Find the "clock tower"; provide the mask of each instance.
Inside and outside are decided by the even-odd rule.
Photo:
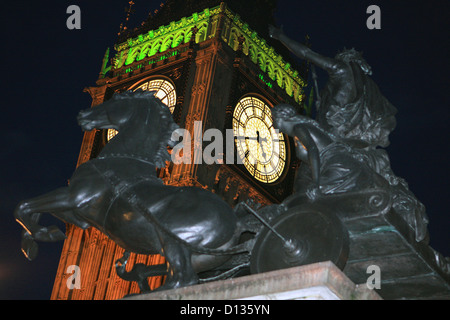
[[[270,109],[278,103],[289,103],[302,112],[305,82],[305,68],[296,67],[282,48],[276,48],[267,35],[268,24],[272,23],[275,1],[265,0],[239,1],[217,1],[167,0],[158,12],[135,30],[122,29],[112,55],[107,49],[96,86],[85,89],[93,98],[93,107],[111,98],[115,93],[130,90],[152,90],[169,108],[177,124],[191,133],[194,150],[204,150],[211,142],[201,138],[207,129],[219,129],[223,134],[223,142],[233,148],[224,148],[214,164],[207,164],[201,161],[177,164],[167,163],[165,168],[158,169],[157,174],[166,184],[176,186],[193,186],[206,189],[219,195],[231,206],[250,199],[263,205],[280,202],[292,192],[295,169],[298,163],[293,152],[293,142],[286,136],[277,132],[273,127]],[[137,284],[122,280],[116,274],[114,266],[116,260],[122,257],[123,249],[94,228],[83,230],[69,224],[51,299],[118,299],[128,294],[139,292]],[[78,165],[96,157],[116,132],[112,130],[95,130],[84,134]],[[78,266],[81,274],[81,289],[68,289],[67,282],[70,276],[66,269],[72,265]],[[127,269],[136,263],[159,264],[165,262],[161,255],[148,256],[132,254]],[[153,290],[164,282],[163,277],[154,277],[148,281]],[[233,132],[232,141],[226,141],[227,132]]]

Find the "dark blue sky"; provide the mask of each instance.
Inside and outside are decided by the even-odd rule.
[[[20,226],[13,220],[13,210],[19,201],[33,197],[65,185],[75,168],[83,134],[75,121],[78,111],[90,106],[91,100],[88,94],[82,92],[85,86],[95,86],[105,49],[113,46],[120,25],[124,20],[127,1],[110,0],[82,1],[18,1],[5,3],[1,13],[2,65],[2,100],[0,167],[0,299],[49,299],[59,259],[62,244],[41,244],[38,259],[29,263],[20,252]],[[302,42],[307,33],[311,39],[313,49],[322,54],[332,56],[345,47],[360,50],[373,69],[373,77],[384,94],[398,109],[397,127],[391,136],[391,145],[388,150],[394,172],[406,180],[417,197],[426,207],[430,221],[429,228],[432,247],[450,257],[449,172],[449,142],[450,6],[448,1],[412,1],[309,0],[279,0],[279,8],[276,17],[288,35]],[[82,15],[81,30],[67,30],[66,25],[66,8],[72,4],[80,5]],[[366,26],[366,9],[371,3],[381,7],[381,30],[368,30]],[[136,26],[147,17],[148,12],[158,8],[160,1],[136,1],[136,13],[132,21]],[[54,218],[45,219],[44,224],[54,223]],[[327,74],[319,73],[322,84]]]

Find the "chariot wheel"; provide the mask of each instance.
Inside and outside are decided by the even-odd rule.
[[[259,234],[251,253],[250,262],[250,267],[251,273],[260,273],[319,262],[326,261],[331,261],[342,270],[346,263],[348,257],[349,247],[348,232],[338,217],[323,210],[295,207],[290,209],[286,212],[270,221],[271,228],[265,227]]]

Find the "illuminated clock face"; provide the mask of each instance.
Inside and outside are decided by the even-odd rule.
[[[174,87],[171,82],[163,79],[153,79],[142,84],[136,88],[132,90],[135,91],[139,89],[146,91],[156,91],[155,96],[160,99],[163,103],[169,107],[171,113],[173,113],[175,108],[176,100],[176,92]],[[117,131],[113,129],[108,129],[107,134],[107,139],[108,141],[114,137],[117,133]]]
[[[233,114],[233,129],[236,143],[237,151],[245,167],[254,178],[263,183],[275,183],[281,176],[286,163],[286,146],[284,137],[282,133],[277,133],[273,125],[270,108],[261,100],[255,97],[245,97],[238,102]]]

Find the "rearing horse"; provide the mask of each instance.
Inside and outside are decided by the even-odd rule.
[[[166,147],[174,142],[170,140],[173,131],[178,128],[167,106],[154,96],[154,92],[137,91],[118,94],[101,105],[79,112],[78,121],[83,130],[104,129],[114,128],[120,132],[103,148],[98,157],[79,166],[71,177],[69,186],[60,188],[36,198],[21,202],[17,207],[14,214],[17,221],[25,228],[22,250],[31,261],[37,254],[37,241],[59,241],[66,237],[56,226],[44,227],[38,223],[42,213],[48,213],[65,222],[73,224],[83,229],[94,226],[127,251],[143,254],[161,254],[165,256],[168,270],[164,288],[175,288],[198,283],[198,272],[210,270],[223,264],[230,256],[225,254],[220,255],[221,250],[231,252],[237,243],[242,230],[240,223],[231,207],[213,193],[194,187],[177,187],[164,185],[156,176],[156,167],[162,167],[170,158]]]

